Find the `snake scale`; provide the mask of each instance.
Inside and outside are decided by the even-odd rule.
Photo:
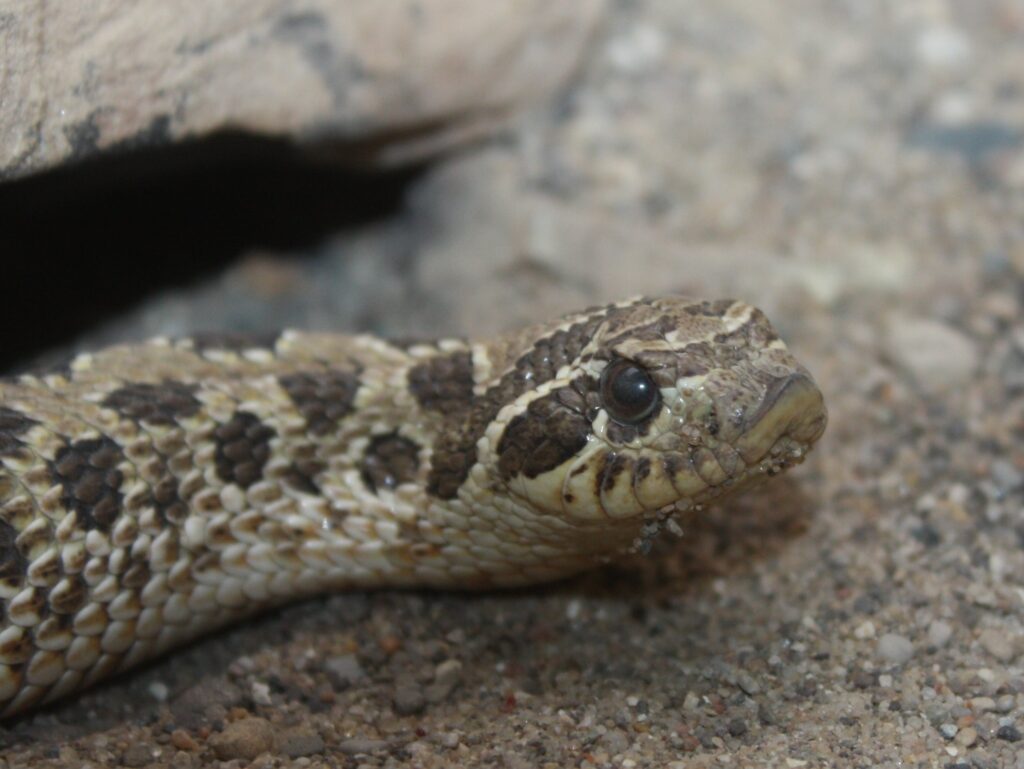
[[[741,302],[673,298],[632,300],[591,309],[485,341],[391,342],[367,335],[289,332],[258,339],[226,335],[154,340],[79,355],[61,369],[0,379],[0,713],[5,717],[58,698],[257,610],[330,589],[389,587],[485,588],[529,584],[572,574],[648,540],[673,513],[704,505],[800,461],[826,427],[823,395],[759,310]]]

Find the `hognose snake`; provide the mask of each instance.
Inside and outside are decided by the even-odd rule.
[[[487,341],[398,344],[374,337],[292,332],[257,340],[227,336],[162,339],[80,355],[60,370],[0,380],[0,706],[4,717],[59,697],[261,608],[328,590],[390,586],[474,588],[522,585],[575,573],[647,539],[675,512],[710,502],[798,462],[824,431],[826,414],[821,393],[760,311],[738,301],[634,300],[588,310]]]

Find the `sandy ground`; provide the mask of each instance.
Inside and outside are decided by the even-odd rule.
[[[304,254],[250,254],[221,276],[192,290],[158,296],[127,318],[90,334],[81,344],[208,327],[319,326],[390,333],[484,331],[621,294],[676,292],[740,296],[764,307],[827,393],[830,430],[807,463],[767,487],[688,525],[684,539],[660,541],[654,552],[558,585],[500,595],[384,593],[331,596],[285,609],[214,637],[0,732],[0,766],[309,767],[927,767],[1021,769],[1024,763],[1024,6],[1016,0],[880,2],[623,0],[615,5],[574,90],[496,140],[440,163],[414,182],[394,219],[338,234]]]

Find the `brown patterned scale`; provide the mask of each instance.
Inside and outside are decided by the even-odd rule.
[[[573,573],[634,545],[674,512],[714,500],[800,461],[825,428],[826,414],[820,392],[759,311],[740,302],[667,298],[610,304],[487,341],[398,345],[372,337],[292,332],[258,340],[222,335],[117,347],[79,356],[61,371],[0,381],[0,711],[7,716],[64,695],[254,611],[320,591],[383,586],[478,588],[527,584]]]

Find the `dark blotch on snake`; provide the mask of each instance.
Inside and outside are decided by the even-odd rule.
[[[468,351],[454,352],[435,356],[410,368],[408,375],[408,384],[410,391],[423,409],[448,414],[455,412],[465,412],[471,404],[474,384],[472,358]]]
[[[104,436],[96,439],[86,439],[73,442],[60,448],[50,466],[56,483],[62,485],[62,502],[67,510],[76,512],[80,526],[86,530],[97,529],[107,532],[121,511],[123,497],[120,489],[124,476],[117,466],[125,459],[121,447],[109,437]]]
[[[359,386],[358,372],[333,369],[320,371],[304,372],[285,375],[278,378],[278,382],[287,393],[306,422],[309,433],[314,436],[321,437],[333,431],[341,419],[353,412],[354,402]]]
[[[9,407],[0,406],[0,455],[9,454],[17,451],[24,445],[20,437],[38,422]]]
[[[371,439],[361,462],[361,475],[364,482],[370,490],[376,492],[382,489],[392,489],[403,483],[414,481],[419,467],[419,446],[414,441],[394,433],[375,436]]]
[[[270,440],[276,436],[274,429],[262,423],[256,415],[248,412],[241,411],[235,413],[229,421],[221,425],[214,431],[215,443],[215,464],[218,477],[226,483],[235,483],[246,489],[261,478],[263,469],[271,453]]]
[[[450,435],[439,442],[433,453],[428,481],[428,493],[443,499],[455,497],[477,459],[477,443],[503,406],[512,402],[525,392],[553,379],[560,367],[580,359],[583,351],[598,328],[622,312],[617,309],[602,308],[599,313],[539,340],[517,358],[510,371],[480,397],[473,399],[468,414],[457,410],[450,413],[450,418],[459,422],[453,425]],[[592,416],[592,402],[596,402],[596,393],[592,392],[589,402],[577,385],[556,391],[550,395],[567,400],[559,405],[568,412],[583,409]],[[537,468],[553,460],[559,452],[545,447],[543,455],[530,465]],[[523,432],[520,440],[527,441],[527,432],[534,434],[536,429],[521,422],[529,418],[527,414],[522,414],[512,420],[521,420],[516,429]],[[524,465],[526,460],[515,453],[522,449],[515,449],[504,461],[509,472],[517,464]],[[589,432],[589,420],[572,419],[573,426],[567,427],[564,420],[560,427],[561,432],[580,432],[585,420]]]
[[[314,478],[326,468],[324,463],[314,459],[301,459],[294,461],[283,476],[283,480],[294,490],[311,495],[319,495],[321,491]]]
[[[137,422],[146,422],[156,425],[174,425],[178,418],[193,416],[198,412],[201,404],[194,394],[196,387],[179,382],[167,381],[161,384],[139,383],[131,383],[110,393],[102,402],[103,406],[117,411],[120,415]]]
[[[526,410],[512,419],[503,433],[497,447],[499,471],[503,479],[507,480],[520,473],[531,479],[557,467],[572,457],[585,446],[591,432],[591,422],[585,415],[566,406],[559,397],[557,390],[530,402]]]

